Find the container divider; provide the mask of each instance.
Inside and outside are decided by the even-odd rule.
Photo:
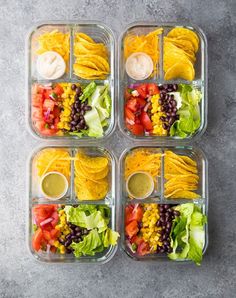
[[[73,54],[74,49],[73,51],[74,37],[74,25],[71,25],[70,28],[70,51],[69,66],[70,70],[69,68],[69,76],[70,80],[72,79],[73,75],[73,58],[74,52]]]
[[[73,203],[77,202],[76,201],[75,195],[74,184],[75,177],[74,168],[74,162],[72,159],[71,164],[71,185],[70,200]],[[72,148],[71,151],[72,157],[75,157],[76,151],[76,149]]]
[[[164,200],[164,157],[165,149],[161,149],[161,192],[160,201],[163,202]]]
[[[163,64],[164,56],[164,52],[163,48],[164,42],[164,38],[163,34],[165,33],[163,33],[159,35],[159,65],[158,80],[159,78],[158,82],[162,84],[164,80]]]

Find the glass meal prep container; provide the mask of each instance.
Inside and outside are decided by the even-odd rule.
[[[115,107],[115,42],[113,33],[108,27],[101,23],[89,22],[47,22],[39,25],[33,29],[29,35],[27,47],[27,62],[28,116],[28,125],[30,130],[34,136],[44,139],[62,140],[63,139],[77,139],[89,141],[97,137],[104,138],[111,134],[115,125],[114,113]],[[80,120],[85,120],[82,116],[91,110],[85,110],[81,115],[82,105],[82,100],[78,110],[75,110],[73,115],[73,106],[75,106],[74,95],[78,95],[79,100],[80,91],[71,91],[71,85],[75,84],[83,89],[92,82],[95,82],[96,86],[99,86],[101,96],[103,91],[102,86],[107,86],[107,91],[110,97],[109,106],[104,106],[107,101],[100,102],[100,107],[96,109],[100,118],[102,127],[99,133],[90,135],[84,134],[82,137],[75,134],[71,135],[68,132],[80,132],[80,129],[87,129],[83,123],[82,128],[78,126]],[[44,77],[39,72],[39,66],[38,57],[43,55],[51,51],[59,53],[65,62],[65,71],[64,75],[56,79]],[[101,55],[105,55],[104,60],[97,59],[94,55],[100,55],[98,51],[103,51]],[[39,100],[45,102],[45,98],[54,101],[42,106]],[[76,76],[74,67],[76,63],[80,63],[79,71]],[[70,100],[68,104],[62,104],[69,95]],[[78,112],[79,119],[71,119]],[[94,77],[93,75],[97,70],[93,68],[98,68],[98,75]],[[60,93],[61,87],[57,88],[58,85],[62,86],[64,93]],[[76,55],[80,54],[83,56],[74,56],[76,48]],[[79,37],[83,42],[77,42]],[[59,42],[54,47],[55,40]],[[108,67],[108,71],[101,68]],[[39,98],[43,94],[43,101]],[[75,121],[72,128],[72,120]],[[102,71],[107,72],[104,76]],[[46,57],[45,59],[55,59]],[[105,112],[101,108],[106,108]],[[70,87],[66,89],[65,85]],[[42,36],[46,36],[43,40]],[[70,111],[65,109],[68,107]]]
[[[159,261],[168,259],[167,255],[162,251],[158,253],[155,251],[143,255],[139,253],[139,246],[133,248],[131,243],[132,239],[127,234],[126,228],[128,224],[126,221],[127,219],[127,212],[126,208],[131,206],[135,208],[139,206],[143,207],[144,212],[150,208],[159,208],[160,221],[160,205],[165,211],[165,204],[168,204],[169,208],[187,203],[192,203],[200,208],[203,215],[208,215],[208,165],[207,160],[203,152],[197,148],[186,146],[159,147],[147,146],[136,146],[138,147],[127,148],[122,154],[119,161],[120,189],[121,211],[122,209],[121,221],[121,246],[125,253],[134,260],[140,260],[144,261],[149,260],[154,260]],[[167,164],[165,168],[165,157],[168,151],[171,151],[179,156],[188,156],[196,162],[197,173],[199,177],[198,184],[194,191],[197,195],[197,198],[193,199],[184,197],[176,198],[170,198],[165,192],[165,184],[167,181]],[[131,198],[127,191],[127,175],[129,173],[129,167],[131,168],[131,161],[129,166],[126,163],[126,158],[140,151],[143,151],[149,154],[156,154],[156,158],[160,158],[160,167],[154,182],[155,186],[153,192],[145,199]],[[143,234],[151,230],[145,231],[147,227],[144,222],[144,214],[143,212],[141,222],[138,220],[138,226],[139,230],[137,235],[131,237],[145,237]],[[206,222],[203,228],[204,230],[204,244],[202,250],[203,255],[208,247],[208,226]],[[175,261],[189,262],[188,258],[180,259],[177,258]],[[152,231],[151,237],[159,234],[159,231],[156,232]],[[151,247],[151,238],[148,238],[144,241],[147,241]],[[155,223],[155,227],[159,227],[157,217],[157,223]],[[139,157],[138,165],[141,162],[141,157]],[[159,240],[162,241],[162,246],[165,240]],[[152,217],[151,213],[147,217]],[[127,165],[127,173],[125,171]],[[154,209],[150,209],[152,213]],[[166,229],[165,225],[162,229]]]
[[[80,258],[76,258],[71,251],[67,251],[67,248],[61,245],[60,238],[65,237],[63,245],[66,246],[65,242],[67,238],[63,233],[67,233],[68,226],[64,230],[62,214],[65,206],[71,206],[75,207],[82,206],[89,206],[96,205],[99,210],[104,206],[108,207],[109,219],[108,227],[114,231],[117,231],[116,216],[117,209],[116,202],[116,187],[115,183],[116,167],[116,161],[112,152],[104,148],[93,146],[89,147],[67,146],[47,146],[36,150],[32,155],[29,162],[29,176],[28,185],[29,189],[28,208],[28,246],[31,253],[36,259],[43,262],[70,263],[105,263],[113,257],[116,251],[118,245],[110,245],[94,255],[81,256]],[[77,169],[80,169],[82,175],[84,174],[79,165],[76,165],[77,158],[77,154],[84,154],[90,157],[102,157],[107,159],[107,168],[106,177],[102,180],[106,179],[108,185],[107,189],[99,199],[82,200],[83,193],[81,183],[79,187],[82,193],[76,190]],[[42,192],[41,182],[46,173],[55,171],[63,174],[68,179],[68,189],[61,199],[47,199]],[[34,249],[37,245],[36,240],[36,232],[40,227],[43,231],[43,237],[45,236],[48,242],[40,244],[40,248]],[[55,218],[53,211],[50,220],[46,219],[53,227],[48,229],[44,217],[40,221],[40,216],[44,216],[44,212],[49,212],[54,205],[57,215]],[[57,232],[54,230],[58,228],[60,232],[53,240],[47,239],[47,229],[51,233]],[[91,187],[96,188],[98,181],[89,181],[94,184]],[[86,234],[92,231],[90,229],[85,233],[82,228],[79,232]],[[56,225],[52,223],[56,217]],[[42,206],[46,206],[46,209],[41,210]],[[82,180],[85,185],[88,180]],[[44,250],[42,246],[46,246]],[[69,221],[66,221],[67,226]],[[60,162],[64,162],[62,165]]]
[[[159,143],[169,142],[176,141],[174,142],[190,141],[203,134],[207,125],[207,42],[206,37],[202,30],[198,27],[187,24],[169,23],[144,23],[133,23],[128,26],[121,35],[119,41],[119,100],[119,126],[122,131],[128,138],[145,141],[155,141]],[[131,92],[132,89],[138,89],[137,85],[153,83],[159,86],[166,86],[166,92],[168,89],[168,83],[170,88],[168,93],[175,91],[179,84],[188,84],[195,88],[201,92],[201,99],[196,108],[200,113],[200,122],[197,129],[192,133],[186,133],[185,135],[177,134],[170,135],[170,133],[160,133],[155,126],[159,120],[153,120],[150,115],[153,133],[149,133],[148,123],[145,119],[142,121],[139,110],[135,110],[131,103],[130,108],[133,112],[135,116],[139,116],[137,123],[139,125],[141,119],[141,123],[144,127],[144,132],[140,132],[135,120],[130,111],[127,112],[125,107],[130,96],[129,93],[130,91],[133,97],[142,96]],[[127,74],[126,67],[127,59],[131,56],[133,52],[152,52],[147,48],[142,51],[142,46],[150,42],[142,36],[149,36],[154,31],[159,28],[163,28],[163,32],[156,32],[156,40],[151,42],[156,44],[149,46],[159,52],[159,57],[156,57],[157,61],[153,65],[154,69],[152,75],[146,79],[138,80],[131,77]],[[186,80],[178,78],[169,79],[169,75],[165,77],[165,65],[179,63],[184,59],[186,60],[186,56],[190,57],[178,69],[179,72],[186,67],[194,67],[195,73],[193,80]],[[186,37],[182,35],[181,31],[175,36],[167,36],[173,29],[177,30],[182,29],[191,29],[198,39],[198,49],[194,54],[194,49],[187,49],[184,55],[182,50],[185,46],[185,50],[189,42]],[[164,122],[171,127],[173,123],[171,112],[166,109],[170,113],[170,117],[162,120],[165,126]],[[177,113],[179,112],[178,101],[175,96],[178,108]],[[171,50],[172,57],[168,56]],[[128,126],[135,124],[131,129]],[[136,48],[134,48],[134,42],[136,42]],[[144,110],[148,110],[147,104]],[[180,51],[182,56],[178,56]],[[174,83],[177,87],[173,87]],[[179,118],[175,118],[177,121]]]

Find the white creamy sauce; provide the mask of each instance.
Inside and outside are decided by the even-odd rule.
[[[56,52],[52,51],[48,51],[38,56],[36,68],[37,67],[38,74],[45,79],[57,79],[61,77],[62,77],[65,72],[66,68],[66,65],[64,59]]]
[[[127,61],[126,62],[126,71],[128,75],[132,78],[137,80],[141,80],[145,79],[149,77],[153,71],[153,63],[151,58],[147,54],[140,52],[136,53],[134,53],[128,57]]]

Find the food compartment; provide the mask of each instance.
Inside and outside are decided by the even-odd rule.
[[[75,199],[79,202],[83,201],[88,203],[92,201],[96,201],[99,203],[112,203],[115,199],[114,195],[115,179],[115,174],[114,159],[107,150],[98,150],[97,148],[89,149],[88,150],[84,149],[78,149],[75,151],[74,164],[74,183]]]
[[[60,202],[64,203],[71,201],[72,183],[72,175],[71,177],[72,169],[72,150],[68,148],[46,148],[34,154],[31,165],[30,186],[30,193],[31,199],[33,203],[51,203],[58,199],[59,193],[58,195],[57,191],[61,186],[61,195]],[[48,174],[58,173],[64,176],[67,181],[67,186],[60,177],[55,177],[47,179]],[[63,184],[67,191],[63,190]],[[53,191],[55,192],[53,197]],[[42,189],[45,187],[47,189]],[[64,191],[66,193],[63,195]],[[57,185],[57,187],[54,186]]]
[[[160,61],[161,57],[160,50],[161,52],[161,39],[162,29],[158,27],[150,26],[134,26],[127,29],[122,36],[120,40],[121,45],[120,62],[120,82],[128,84],[137,83],[138,81],[142,81],[146,79],[153,81],[158,79],[160,77],[161,69],[161,65]],[[145,72],[143,73],[142,71],[145,67]],[[150,66],[149,59],[151,59],[151,64]]]
[[[199,28],[190,26],[165,26],[163,34],[163,79],[166,81],[176,81],[174,80],[190,82],[200,80],[204,82],[206,73],[205,74],[206,52],[206,38],[203,32]]]
[[[188,203],[178,204],[162,204],[156,203],[127,204],[123,206],[122,233],[122,246],[127,255],[134,260],[145,261],[149,260],[156,261],[165,261],[169,260],[173,261],[186,262],[190,261],[195,262],[196,265],[200,265],[208,245],[207,208],[205,204]]]
[[[105,148],[95,147],[46,147],[34,153],[30,161],[29,194],[29,245],[31,253],[40,261],[49,262],[98,262],[103,263],[109,260],[114,255],[119,235],[116,231],[116,209],[115,186],[115,160],[113,154]],[[61,197],[49,197],[39,191],[42,184],[41,180],[49,174],[58,172],[68,178],[68,183],[69,187],[65,195]],[[60,181],[48,179],[47,181],[47,189],[50,194],[54,191],[60,190]],[[97,185],[106,183],[106,193],[99,197],[98,196],[100,189]],[[99,171],[95,172],[105,160],[104,172]],[[79,179],[78,184],[75,179]],[[94,176],[96,172],[96,181]]]
[[[70,75],[70,51],[71,33],[71,29],[69,25],[63,24],[43,24],[45,25],[38,26],[31,34],[29,38],[29,78],[33,80],[52,81],[69,79]]]
[[[116,227],[115,222],[115,207],[106,205],[85,205],[81,204],[77,205],[62,205],[57,202],[55,205],[37,204],[32,206],[30,210],[29,223],[29,247],[32,254],[37,260],[45,262],[78,263],[104,263],[110,260],[114,255],[117,248],[116,244],[119,236],[115,231]],[[45,216],[50,216],[46,219],[44,219]]]
[[[206,158],[203,152],[198,149],[194,149],[190,147],[174,147],[170,148],[165,148],[163,152],[163,199],[167,202],[171,200],[183,202],[186,201],[205,201],[207,196],[207,163]]]
[[[188,26],[181,26],[170,24],[147,25],[146,23],[132,25],[124,32],[120,40],[120,52],[119,83],[120,113],[119,122],[120,128],[125,135],[133,139],[152,140],[158,140],[159,142],[179,140],[178,141],[190,140],[202,134],[206,128],[207,116],[207,48],[205,35],[199,28]],[[143,80],[135,79],[131,79],[126,70],[126,64],[127,56],[131,54],[126,49],[125,41],[130,35],[134,40],[148,31],[148,36],[154,36],[158,39],[159,49],[159,67],[157,76],[152,76]],[[140,47],[136,46],[132,51],[138,54],[143,45],[140,41]],[[188,47],[192,46],[191,37],[195,47],[195,51],[191,52]],[[138,62],[132,64],[141,71],[145,66],[138,68]],[[135,43],[131,43],[133,47],[135,47]],[[157,30],[161,32],[158,35]]]
[[[162,151],[158,148],[153,148],[151,147],[147,148],[135,148],[124,152],[120,160],[120,165],[121,189],[122,201],[127,202],[136,202],[136,203],[144,201],[160,201],[161,197],[161,191],[162,185],[161,181],[162,165],[161,158],[162,160]]]
[[[73,68],[73,77],[74,79],[106,81],[111,84],[114,79],[114,37],[110,29],[103,25],[89,24],[91,25],[84,24],[80,24],[73,27],[73,56],[72,60]]]

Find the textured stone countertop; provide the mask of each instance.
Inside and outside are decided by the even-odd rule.
[[[198,1],[194,0],[142,1],[86,0],[44,1],[28,0],[20,1],[0,0],[0,79],[1,83],[0,116],[1,139],[0,144],[0,274],[0,297],[136,297],[236,297],[236,184],[235,180],[236,126],[235,62],[236,44],[236,2],[232,0],[224,0]],[[26,202],[27,198],[26,187],[26,161],[32,149],[40,143],[31,136],[25,127],[25,107],[26,103],[25,80],[25,40],[27,32],[34,23],[46,20],[83,20],[87,19],[103,21],[112,28],[117,36],[127,24],[138,20],[157,21],[182,21],[195,23],[203,29],[208,39],[209,71],[209,112],[208,125],[205,135],[195,144],[205,151],[209,161],[209,246],[201,267],[190,264],[179,264],[172,262],[134,262],[119,250],[110,262],[102,266],[42,264],[35,261],[28,252],[26,246],[26,223],[27,215]],[[132,141],[126,140],[118,130],[105,144],[114,150],[118,157],[127,145],[132,145]]]

